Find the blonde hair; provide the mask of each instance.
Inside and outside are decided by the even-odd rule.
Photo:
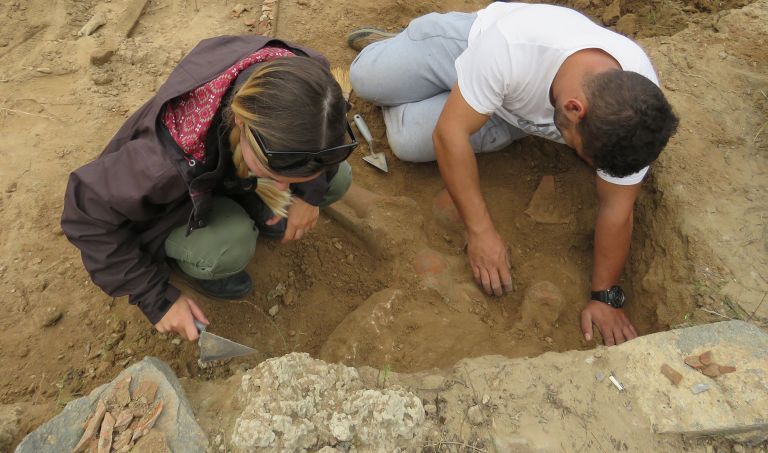
[[[231,127],[229,138],[233,161],[239,178],[248,178],[251,173],[245,162],[240,141],[243,134],[258,161],[269,169],[267,157],[256,141],[252,130],[257,130],[269,146],[278,149],[322,149],[343,139],[346,132],[346,104],[339,86],[327,68],[315,60],[305,57],[287,57],[260,64],[231,98],[228,117]],[[292,200],[290,191],[278,189],[269,178],[258,178],[256,193],[275,214],[287,218],[287,209]]]
[[[256,193],[275,214],[281,217],[287,217],[287,209],[292,201],[292,196],[290,191],[277,188],[272,180],[267,178],[257,178]],[[246,178],[251,176],[250,170],[247,166],[243,156],[242,147],[240,143],[241,128],[235,125],[231,130],[229,140],[232,148],[233,160],[236,170],[237,177]],[[248,141],[258,161],[268,168],[266,156],[256,142],[249,128],[245,126],[244,130]]]

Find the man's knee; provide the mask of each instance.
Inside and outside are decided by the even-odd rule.
[[[381,68],[376,63],[371,55],[366,55],[366,51],[371,50],[371,47],[379,43],[374,43],[363,49],[351,64],[349,73],[350,81],[352,87],[358,97],[375,102],[380,99],[385,98],[388,93],[385,92],[385,85],[381,80]]]
[[[434,149],[431,140],[431,134],[428,139],[425,137],[415,137],[408,134],[392,132],[388,128],[387,135],[390,148],[395,156],[401,161],[417,163],[435,161]]]

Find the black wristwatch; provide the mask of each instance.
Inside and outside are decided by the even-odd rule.
[[[615,308],[622,308],[624,304],[625,300],[625,296],[623,291],[620,286],[612,286],[609,290],[597,291],[591,291],[591,299],[605,303]]]

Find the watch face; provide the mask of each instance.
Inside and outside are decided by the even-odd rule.
[[[617,308],[621,308],[623,305],[625,300],[625,296],[623,290],[618,286],[614,286],[610,288],[608,295],[609,297],[609,304]]]

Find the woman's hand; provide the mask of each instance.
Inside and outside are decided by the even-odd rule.
[[[288,215],[286,229],[284,236],[281,242],[285,243],[292,240],[296,240],[300,239],[316,226],[319,215],[319,207],[311,205],[307,203],[299,198],[295,197],[292,203],[288,209]],[[266,223],[270,225],[279,221],[279,218],[274,218]]]
[[[192,299],[182,293],[163,317],[155,326],[160,333],[175,332],[187,340],[194,341],[199,338],[199,333],[194,323],[195,319],[207,325],[209,322],[202,311]]]

